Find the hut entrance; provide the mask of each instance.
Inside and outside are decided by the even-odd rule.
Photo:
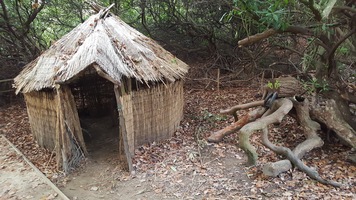
[[[119,156],[119,142],[120,144],[119,135],[119,122],[116,99],[115,100],[114,86],[111,82],[98,75],[92,67],[88,67],[79,77],[71,82],[70,85],[76,104],[85,143],[89,154],[89,158],[98,161],[103,159],[118,160]]]

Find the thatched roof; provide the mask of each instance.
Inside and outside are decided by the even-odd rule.
[[[97,64],[101,70],[114,80],[120,82],[122,76],[131,77],[143,82],[156,81],[168,81],[172,82],[183,77],[188,72],[188,66],[183,62],[164,49],[153,40],[145,36],[125,23],[117,17],[112,14],[102,19],[100,13],[92,16],[55,43],[46,51],[36,59],[25,66],[25,68],[14,80],[17,93],[21,91],[25,93],[32,91],[37,91],[46,88],[50,88],[54,87],[56,82],[64,82],[72,78],[92,64]]]

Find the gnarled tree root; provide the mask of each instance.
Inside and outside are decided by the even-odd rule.
[[[321,183],[334,186],[335,187],[339,187],[343,185],[341,184],[330,180],[326,180],[322,178],[321,178],[317,171],[312,169],[307,166],[295,155],[293,153],[289,148],[277,146],[271,143],[268,139],[268,128],[266,127],[261,131],[263,131],[262,140],[264,145],[272,150],[277,153],[285,156],[299,169],[304,172],[310,177],[320,182]]]
[[[317,131],[320,130],[320,125],[316,122],[312,120],[309,115],[309,103],[307,99],[305,99],[304,102],[299,102],[293,101],[294,107],[296,110],[297,115],[296,118],[300,125],[303,130],[304,134],[307,139],[301,143],[293,150],[293,154],[299,159],[300,159],[308,152],[315,148],[322,147],[323,143],[322,139],[317,135]],[[292,168],[291,162],[287,159],[271,163],[264,164],[263,171],[264,174],[270,176],[276,176]]]
[[[248,160],[247,165],[252,166],[250,165],[255,165],[257,161],[257,153],[254,147],[250,144],[249,139],[249,138],[254,132],[265,128],[269,125],[275,123],[280,123],[286,114],[293,108],[293,104],[292,101],[286,98],[282,98],[284,99],[279,99],[275,101],[271,110],[275,110],[273,113],[267,116],[265,116],[253,122],[247,124],[240,129],[239,141],[240,147],[240,148],[244,150],[248,158]],[[273,108],[278,108],[276,110]]]

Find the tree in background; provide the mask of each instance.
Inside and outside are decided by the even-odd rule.
[[[6,73],[1,73],[0,78],[12,78],[17,74],[23,65],[29,62],[39,55],[44,50],[48,48],[52,42],[56,40],[75,27],[79,23],[84,21],[89,13],[84,1],[78,0],[74,1],[64,0],[65,1],[53,0],[44,1],[38,0],[34,1],[26,0],[1,0],[0,3],[0,53],[1,71]]]
[[[236,47],[237,39],[235,33],[239,23],[237,20],[224,21],[220,19],[224,14],[232,9],[232,2],[223,0],[216,1],[210,0],[199,1],[189,0],[177,0],[173,1],[161,0],[156,1],[148,0],[103,0],[97,2],[104,6],[115,4],[111,11],[122,18],[127,23],[161,43],[167,49],[188,59],[192,54],[205,57],[213,56],[220,59],[216,67],[225,68],[230,71],[237,56],[233,49]],[[87,3],[83,0],[68,1],[50,0],[45,1],[17,0],[10,0],[8,1],[1,1],[0,20],[1,27],[0,32],[1,47],[0,52],[0,58],[2,63],[8,63],[8,66],[13,66],[22,65],[29,62],[50,46],[52,42],[61,37],[87,18],[92,12]],[[8,77],[12,77],[17,73],[13,73]]]

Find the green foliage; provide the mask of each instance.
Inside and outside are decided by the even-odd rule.
[[[124,21],[129,24],[136,27],[140,25],[140,16],[141,14],[140,1],[135,0],[102,0],[98,2],[102,6],[106,7],[114,3],[115,5],[112,7],[111,12],[118,16]]]
[[[238,69],[231,70],[232,66],[241,67],[245,59],[241,59],[243,52],[236,48],[237,40],[273,28],[282,31],[293,25],[303,26],[309,31],[302,40],[296,39],[290,32],[287,40],[276,37],[275,41],[271,39],[261,48],[255,46],[260,52],[251,51],[251,60],[259,61],[263,50],[267,45],[284,46],[297,51],[304,56],[301,62],[294,67],[304,66],[305,71],[321,66],[327,66],[328,62],[321,65],[315,64],[327,50],[328,44],[319,45],[325,41],[317,37],[321,35],[332,45],[339,34],[335,34],[335,27],[340,27],[345,34],[347,34],[345,20],[351,21],[345,16],[337,18],[331,10],[333,5],[331,1],[323,0],[316,1],[300,0],[266,0],[262,1],[238,0],[207,0],[203,1],[189,0],[176,0],[172,1],[160,0],[101,0],[96,2],[104,7],[116,3],[110,10],[130,25],[165,45],[168,50],[188,51],[190,57],[192,52],[197,52],[201,55],[214,55],[220,59],[214,63],[214,68],[226,69],[229,73]],[[7,17],[0,18],[0,60],[13,61],[21,60],[27,62],[33,59],[53,43],[86,19],[92,12],[85,0],[43,0],[42,4],[32,5],[36,1],[26,0],[17,1],[13,0],[5,0],[0,8],[0,14],[4,15],[4,9],[9,13]],[[335,53],[340,57],[352,55],[354,49],[342,43]],[[295,48],[294,43],[305,42],[305,38],[310,38],[309,44],[304,44],[305,50]],[[38,10],[38,14],[27,24],[28,18]],[[286,58],[279,57],[277,61],[287,63]],[[346,3],[339,1],[335,5],[342,6]],[[321,20],[315,20],[316,15],[322,16]],[[293,60],[297,57],[292,54]],[[307,2],[313,2],[312,6]],[[12,27],[13,31],[8,29]]]
[[[87,7],[84,3],[84,0],[58,0],[38,1],[38,2],[27,0],[23,0],[19,1],[6,1],[1,6],[0,13],[3,17],[0,20],[1,29],[0,30],[0,44],[1,42],[0,55],[4,57],[9,56],[14,56],[15,53],[21,55],[17,60],[23,60],[27,62],[31,60],[35,57],[42,51],[48,48],[52,42],[58,39],[71,30],[81,22],[85,20],[89,14]],[[5,55],[8,51],[12,55]]]
[[[275,80],[274,83],[269,81],[267,84],[267,86],[271,89],[275,90],[280,88],[281,85],[279,81],[277,80]]]
[[[70,31],[79,24],[85,21],[89,17],[88,6],[84,0],[52,0],[47,3],[45,8],[43,9],[33,25],[35,31],[42,34],[41,36],[45,42],[47,47],[49,47],[53,41],[57,40]]]
[[[341,45],[337,50],[337,52],[335,53],[342,55],[344,55],[345,56],[350,54],[350,49],[344,45]]]
[[[315,78],[313,78],[308,81],[302,81],[303,87],[307,92],[308,94],[319,93],[326,92],[330,90],[329,85],[325,80],[323,80],[321,81]]]
[[[288,7],[291,3],[289,0],[274,0],[260,1],[238,0],[233,1],[235,7],[231,11],[224,14],[222,20],[230,21],[234,16],[238,16],[244,19],[249,19],[251,18],[258,22],[258,26],[261,31],[267,28],[272,28],[284,30],[288,25],[288,21],[285,19],[289,16]]]

